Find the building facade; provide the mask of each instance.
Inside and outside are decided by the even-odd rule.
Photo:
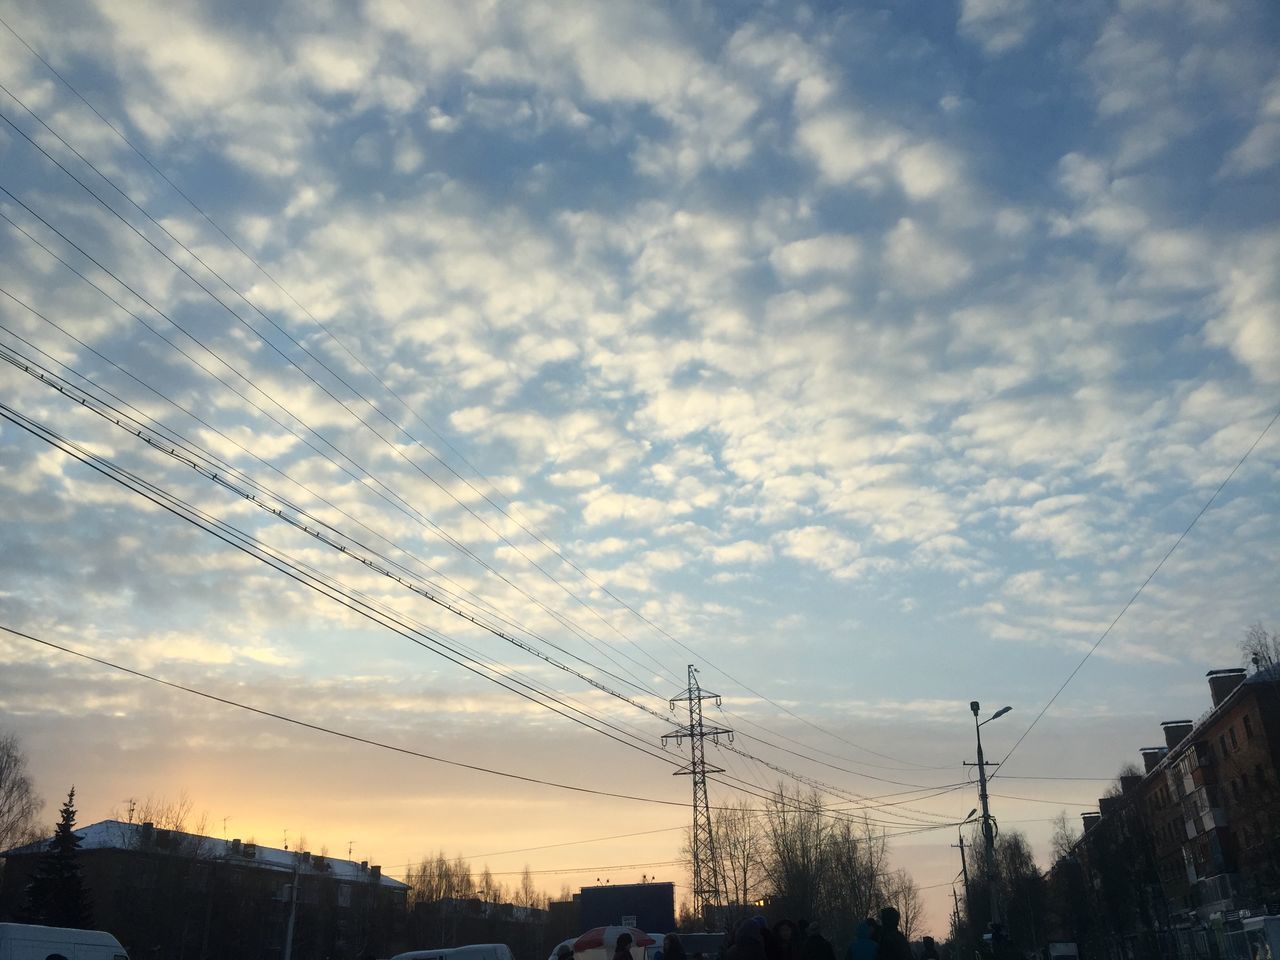
[[[135,960],[154,958],[280,960],[290,939],[293,960],[356,960],[392,954],[403,934],[407,885],[381,874],[379,866],[262,846],[237,839],[228,841],[182,832],[157,829],[151,824],[107,820],[75,831],[82,841],[77,856],[92,902],[94,926],[116,936]],[[20,919],[29,879],[48,841],[8,850],[0,890],[0,919]]]
[[[1247,675],[1244,669],[1213,670],[1207,676],[1212,707],[1198,719],[1162,723],[1164,745],[1142,748],[1143,773],[1121,777],[1117,789],[1099,801],[1099,812],[1084,815],[1084,833],[1072,851],[1070,868],[1057,871],[1064,877],[1078,870],[1085,902],[1075,914],[1089,913],[1095,947],[1116,958],[1216,956],[1216,946],[1244,916],[1280,912],[1280,666]]]

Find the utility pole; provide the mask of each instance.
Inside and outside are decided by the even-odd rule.
[[[686,738],[690,741],[691,756],[689,763],[675,771],[674,775],[690,776],[693,784],[693,822],[692,845],[694,898],[699,905],[703,921],[709,929],[718,925],[716,914],[724,886],[714,840],[714,833],[710,813],[706,778],[708,773],[724,772],[722,768],[707,765],[704,750],[705,740],[709,738],[716,744],[722,735],[732,742],[734,733],[726,728],[708,726],[704,723],[702,705],[704,700],[714,700],[718,707],[722,701],[719,695],[702,690],[697,679],[697,671],[693,665],[688,665],[688,688],[670,700],[671,710],[675,710],[677,703],[688,702],[688,726],[679,726],[662,737],[663,744],[674,739],[679,747]]]
[[[971,898],[969,874],[967,866],[966,847],[962,829],[959,831],[959,844],[950,846],[959,849],[962,861],[962,871],[966,896],[966,905],[971,913],[972,910],[970,899]]]
[[[971,700],[970,707],[974,717],[977,742],[977,766],[979,778],[979,793],[985,860],[984,866],[989,894],[991,923],[1000,923],[998,898],[997,869],[995,850],[995,832],[994,821],[990,814],[986,767],[981,740],[981,726],[1008,713],[1012,708],[1007,706],[1002,708],[986,720],[979,722],[980,702]]]
[[[291,890],[291,898],[290,910],[286,930],[286,936],[283,955],[283,960],[292,960],[293,941],[299,890],[301,863],[300,851],[295,857],[295,868]]]
[[[959,903],[958,894],[953,884],[952,888],[954,905],[954,924],[955,936],[959,941],[963,936],[963,931],[961,913]]]

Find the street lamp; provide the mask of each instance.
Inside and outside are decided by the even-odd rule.
[[[996,885],[996,866],[993,823],[989,811],[989,799],[987,789],[986,765],[981,740],[980,727],[1012,711],[1012,706],[1004,706],[985,720],[979,722],[980,704],[976,699],[969,704],[975,720],[975,732],[977,740],[977,763],[980,791],[979,796],[982,814],[982,824],[990,902],[991,919],[993,923],[998,922],[999,915],[998,911]]]

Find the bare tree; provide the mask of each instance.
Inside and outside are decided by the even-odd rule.
[[[187,832],[188,824],[194,805],[190,797],[184,790],[180,792],[176,799],[149,796],[138,805],[134,818],[139,823],[151,823],[158,829],[183,832]]]
[[[918,887],[906,869],[899,869],[889,874],[886,879],[884,895],[887,902],[898,909],[900,916],[900,929],[909,941],[914,939],[923,911]]]
[[[758,899],[765,876],[765,837],[759,818],[745,800],[716,809],[714,820],[716,851],[725,885],[725,893],[730,904],[742,906],[754,903]]]
[[[0,736],[0,851],[37,839],[36,817],[43,805],[43,801],[36,795],[30,778],[27,772],[27,757],[16,735],[10,733]]]
[[[789,795],[781,786],[768,803],[765,821],[769,847],[766,872],[774,896],[785,916],[815,917],[823,885],[825,836],[826,828],[821,797],[816,793]]]
[[[491,871],[486,863],[481,873],[478,885],[478,893],[481,899],[488,903],[494,903],[498,902],[496,896],[498,888]]]
[[[1071,854],[1072,850],[1079,838],[1079,832],[1075,829],[1072,820],[1064,809],[1053,819],[1054,829],[1050,841],[1055,861],[1064,859]]]
[[[536,908],[540,906],[541,897],[527,863],[523,870],[517,892],[517,905],[527,908]]]
[[[1268,669],[1280,663],[1280,634],[1273,632],[1269,633],[1261,622],[1256,622],[1247,628],[1240,647],[1245,664],[1256,663],[1259,669]]]
[[[184,789],[175,799],[149,796],[135,806],[131,805],[124,818],[117,809],[111,812],[112,819],[128,819],[128,823],[150,823],[158,830],[166,830],[182,836],[171,839],[171,846],[174,851],[195,857],[200,856],[206,852],[208,836],[208,812],[203,812],[193,819],[194,802]],[[307,842],[301,837],[295,849],[302,850]],[[134,843],[142,843],[141,834],[134,834]]]
[[[872,915],[886,900],[886,885],[888,846],[883,833],[877,832],[865,818],[860,821],[842,818],[828,825],[825,841],[824,877],[820,911],[825,931],[838,942],[845,942],[852,939],[856,925],[863,918]]]

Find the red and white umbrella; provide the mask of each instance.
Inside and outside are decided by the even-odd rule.
[[[618,926],[605,926],[591,929],[580,936],[572,945],[575,953],[589,950],[605,948],[611,950],[615,949],[618,937],[623,933],[631,934],[633,945],[642,947],[654,944],[658,941],[637,928]]]

